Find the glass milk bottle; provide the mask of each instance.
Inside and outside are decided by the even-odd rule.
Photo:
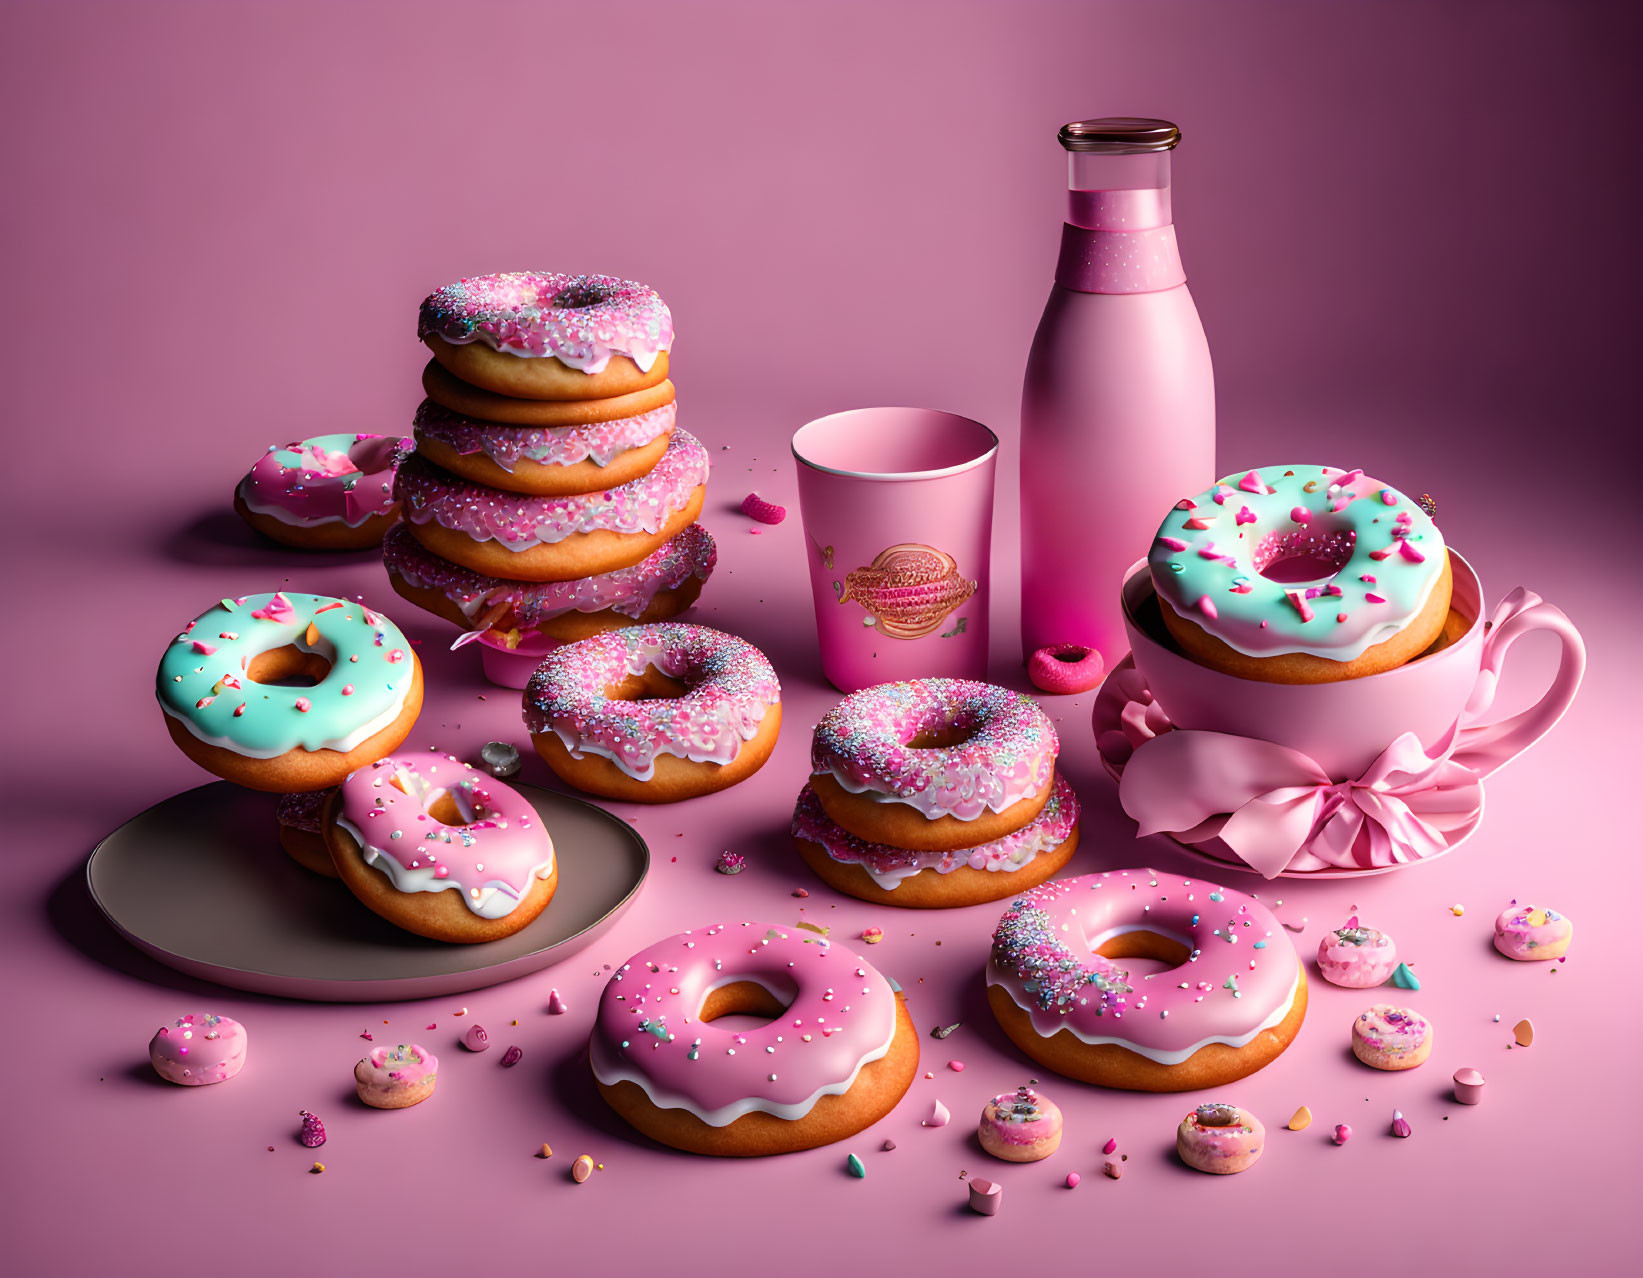
[[[1109,671],[1129,648],[1120,616],[1120,589],[1125,570],[1144,555],[1160,522],[1175,501],[1206,488],[1215,478],[1213,373],[1208,345],[1181,266],[1171,214],[1170,162],[1180,131],[1165,120],[1107,118],[1067,124],[1058,134],[1069,160],[1069,209],[1052,290],[1028,356],[1021,411],[1022,631],[1025,654],[1050,645],[1075,644],[1098,649]]]

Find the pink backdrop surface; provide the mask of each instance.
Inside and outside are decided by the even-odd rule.
[[[6,890],[0,901],[10,1019],[3,1224],[10,1272],[166,1274],[206,1262],[247,1275],[381,1270],[693,1273],[1107,1268],[1138,1272],[1315,1272],[1340,1262],[1459,1274],[1538,1260],[1592,1275],[1624,1269],[1638,1184],[1628,1133],[1639,1051],[1635,821],[1639,521],[1635,520],[1636,188],[1635,18],[1600,4],[1119,5],[6,6],[0,28],[5,160],[7,505]],[[1016,685],[1015,427],[1021,368],[1054,261],[1062,200],[1058,124],[1097,113],[1163,114],[1183,125],[1175,199],[1184,255],[1217,362],[1222,467],[1305,460],[1355,466],[1438,499],[1445,534],[1477,566],[1490,602],[1521,582],[1566,609],[1591,647],[1587,686],[1570,715],[1532,754],[1489,783],[1484,829],[1452,858],[1366,883],[1252,886],[1307,923],[1302,952],[1353,910],[1395,935],[1424,985],[1408,998],[1438,1025],[1434,1060],[1407,1076],[1372,1073],[1350,1060],[1347,1026],[1370,996],[1315,983],[1307,1025],[1288,1055],[1227,1093],[1263,1117],[1273,1138],[1254,1172],[1225,1180],[1189,1173],[1171,1155],[1173,1124],[1198,1097],[1135,1097],[1044,1079],[1069,1118],[1063,1149],[1047,1163],[1011,1169],[980,1153],[970,1125],[987,1097],[1037,1074],[990,1023],[980,977],[997,906],[913,915],[838,898],[809,877],[783,837],[813,723],[833,698],[819,680],[787,437],[809,417],[867,403],[929,404],[987,421],[1004,437],[994,557],[993,677]],[[376,1007],[308,1006],[201,987],[140,957],[101,926],[77,889],[96,839],[148,804],[206,779],[165,742],[149,681],[164,640],[215,598],[281,586],[366,596],[421,641],[430,697],[412,741],[470,755],[488,738],[525,740],[517,714],[438,624],[396,601],[372,557],[304,557],[255,543],[227,510],[230,487],[267,443],[329,430],[400,431],[418,397],[414,307],[426,290],[455,276],[524,266],[613,272],[654,283],[675,310],[681,419],[716,460],[706,516],[722,558],[696,616],[761,644],[785,679],[787,728],[767,768],[737,790],[667,810],[623,811],[653,844],[653,881],[609,939],[549,972],[463,998]],[[886,931],[870,958],[907,987],[928,1071],[893,1115],[846,1145],[755,1164],[704,1162],[653,1147],[603,1110],[582,1062],[604,966],[681,927],[747,918]],[[1088,817],[1072,873],[1135,864],[1192,872],[1160,839],[1138,844],[1097,761],[1084,697],[1050,703]],[[143,1047],[160,1021],[203,1003],[248,1024],[251,1062],[230,1085],[185,1091],[151,1077]],[[434,1100],[404,1113],[368,1112],[349,1098],[362,1027],[426,1042],[446,1061]],[[1512,896],[1556,906],[1579,928],[1567,964],[1512,964],[1492,953],[1489,921]],[[513,1071],[454,1046],[471,1019],[526,1053]],[[1513,668],[1502,706],[1525,703],[1550,674],[1546,641]],[[754,486],[796,512],[760,537],[733,508]],[[1004,1183],[1000,1217],[967,1213],[962,1172]],[[1489,1077],[1482,1107],[1452,1105],[1447,1080],[1463,1064]],[[324,1176],[294,1138],[303,1107],[325,1119]],[[1099,1175],[1109,1136],[1129,1155],[1119,1182]],[[749,855],[739,878],[711,871],[726,846]],[[580,1187],[566,1173],[583,1151],[605,1169]],[[956,1117],[939,1131],[919,1125],[938,1096]],[[1414,1124],[1407,1142],[1386,1135],[1394,1106]],[[1539,1037],[1511,1048],[1510,1025],[1529,1016]],[[1302,1103],[1316,1116],[1307,1132],[1280,1130]],[[544,1014],[555,985],[571,1012]]]

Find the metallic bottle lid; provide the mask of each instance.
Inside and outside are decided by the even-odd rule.
[[[1068,123],[1059,130],[1058,141],[1069,152],[1115,155],[1143,154],[1171,150],[1179,143],[1181,134],[1177,126],[1165,120],[1131,117],[1108,117]]]

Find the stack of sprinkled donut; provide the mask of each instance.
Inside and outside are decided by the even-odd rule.
[[[418,334],[434,353],[422,376],[426,397],[413,419],[417,452],[400,467],[394,486],[404,517],[384,542],[384,559],[394,587],[404,598],[474,634],[487,634],[510,649],[530,635],[566,642],[616,627],[672,618],[693,604],[716,559],[713,539],[694,522],[702,507],[709,462],[700,442],[675,426],[674,387],[668,377],[673,325],[666,303],[649,287],[611,277],[523,272],[465,279],[436,291],[422,303]]]
[[[923,908],[959,906],[1001,899],[1038,885],[1064,867],[1078,846],[1079,800],[1054,767],[1060,744],[1050,720],[1032,698],[984,682],[931,678],[864,689],[845,698],[818,723],[813,740],[813,776],[799,797],[791,829],[802,857],[821,879],[842,892],[875,903]]]

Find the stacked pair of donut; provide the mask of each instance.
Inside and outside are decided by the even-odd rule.
[[[713,539],[694,522],[703,505],[709,460],[699,440],[675,426],[674,386],[668,377],[673,325],[669,309],[653,289],[611,277],[524,272],[465,279],[434,292],[422,303],[418,334],[434,354],[422,375],[426,396],[414,418],[415,453],[401,465],[394,483],[403,518],[384,540],[384,560],[395,590],[410,602],[509,649],[528,636],[568,642],[612,628],[671,618],[693,604],[716,559]]]
[[[1078,844],[1079,801],[1056,770],[1059,741],[1050,720],[1032,698],[997,686],[970,680],[931,678],[872,687],[847,696],[819,722],[812,740],[813,775],[798,800],[791,829],[800,853],[815,873],[835,889],[874,903],[924,908],[968,905],[1012,896],[1047,880],[1069,861]]]

